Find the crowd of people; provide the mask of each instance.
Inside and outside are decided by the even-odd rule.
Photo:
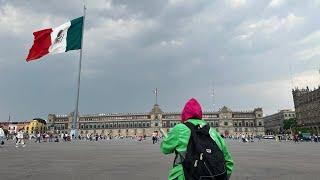
[[[79,135],[76,137],[67,133],[56,134],[44,133],[37,132],[37,133],[33,135],[29,135],[25,133],[23,129],[19,129],[17,133],[10,135],[6,135],[2,128],[0,126],[0,146],[5,144],[5,140],[14,139],[16,147],[25,147],[26,140],[31,140],[29,141],[35,140],[33,141],[37,143],[46,142],[62,142],[60,141],[66,142],[74,140],[97,141],[103,140],[120,139],[130,139],[140,141],[144,141],[148,139],[146,135],[140,136],[121,136],[120,134],[117,136],[93,134],[93,133],[89,134]],[[227,136],[221,135],[222,138],[232,140],[237,140],[244,143],[250,142],[261,141],[261,139],[273,139],[278,142],[285,141],[291,141],[296,143],[304,141],[311,142],[320,142],[320,136],[313,135],[306,137],[302,137],[301,133],[292,135],[270,135],[266,137],[264,136],[255,136],[252,134],[244,133],[240,133],[235,135],[229,135]],[[162,137],[158,131],[153,131],[151,138],[152,144],[157,144]]]
[[[5,141],[7,140],[7,141],[11,139],[15,141],[15,146],[18,147],[25,147],[26,145],[26,140],[33,141],[36,143],[47,142],[58,142],[79,141],[99,141],[103,140],[120,139],[130,139],[139,141],[143,141],[147,140],[147,136],[146,135],[140,136],[122,136],[119,134],[118,136],[104,135],[96,133],[95,135],[94,133],[88,134],[75,136],[72,134],[65,133],[57,134],[44,133],[36,132],[35,134],[29,135],[24,132],[24,129],[19,129],[17,133],[11,134],[7,134],[6,135],[1,126],[0,129],[0,145],[4,145]],[[157,143],[161,137],[156,130],[152,135],[151,139],[153,144]]]
[[[245,133],[239,133],[241,134],[232,135],[228,136],[220,135],[224,138],[232,140],[237,140],[240,142],[246,143],[249,142],[261,141],[261,139],[264,139],[273,140],[277,142],[281,142],[283,141],[288,142],[292,142],[296,143],[301,142],[320,142],[320,136],[313,134],[315,135],[312,135],[304,136],[303,133],[297,133],[292,135],[290,134],[272,135],[256,135]]]

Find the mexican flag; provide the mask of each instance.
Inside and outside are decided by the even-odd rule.
[[[34,42],[31,48],[30,48],[28,56],[26,62],[38,59],[45,55],[49,54],[53,54],[65,52],[73,50],[81,49],[82,33],[83,27],[83,16],[78,18],[77,18],[70,21],[55,28],[44,29],[33,33],[34,37]]]

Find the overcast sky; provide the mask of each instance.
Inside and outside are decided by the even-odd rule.
[[[275,113],[280,109],[293,108],[291,88],[295,86],[304,87],[316,87],[320,81],[319,69],[320,41],[320,1],[298,1],[274,0],[270,1],[242,0],[230,0],[226,1],[204,0],[185,1],[181,0],[96,0],[87,2],[87,13],[85,25],[82,72],[79,110],[81,114],[117,112],[150,112],[154,103],[153,88],[159,88],[159,104],[164,111],[180,111],[189,98],[194,97],[198,99],[206,111],[216,110],[225,105],[233,110],[252,110],[256,107],[262,107],[265,114]],[[48,113],[65,114],[73,111],[75,104],[76,86],[79,51],[70,51],[66,53],[45,56],[39,60],[26,63],[25,59],[33,42],[33,32],[50,27],[56,27],[83,14],[83,5],[77,0],[66,1],[62,0],[48,1],[32,0],[28,1],[14,0],[0,0],[0,121],[7,120],[10,113],[12,120],[26,120],[38,117],[47,118]],[[212,99],[212,87],[216,93]]]

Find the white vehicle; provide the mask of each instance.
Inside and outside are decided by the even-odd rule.
[[[275,136],[273,135],[265,135],[261,137],[263,137],[263,139],[275,139]]]

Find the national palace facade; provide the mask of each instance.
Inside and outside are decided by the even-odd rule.
[[[170,128],[180,123],[180,112],[163,112],[159,106],[160,105],[155,104],[151,111],[147,113],[112,113],[104,114],[80,115],[77,124],[80,134],[84,135],[93,133],[94,134],[113,136],[151,136],[152,132],[158,131],[161,126],[164,130],[168,132]],[[235,112],[226,107],[222,107],[218,112],[203,112],[203,118],[210,126],[215,128],[222,134],[227,136],[230,135],[250,134],[257,135],[263,135],[264,133],[263,113],[262,108],[256,108],[251,111],[247,111]],[[61,115],[49,114],[47,123],[48,129],[55,133],[70,132],[71,128],[73,113],[68,114],[70,115]]]

